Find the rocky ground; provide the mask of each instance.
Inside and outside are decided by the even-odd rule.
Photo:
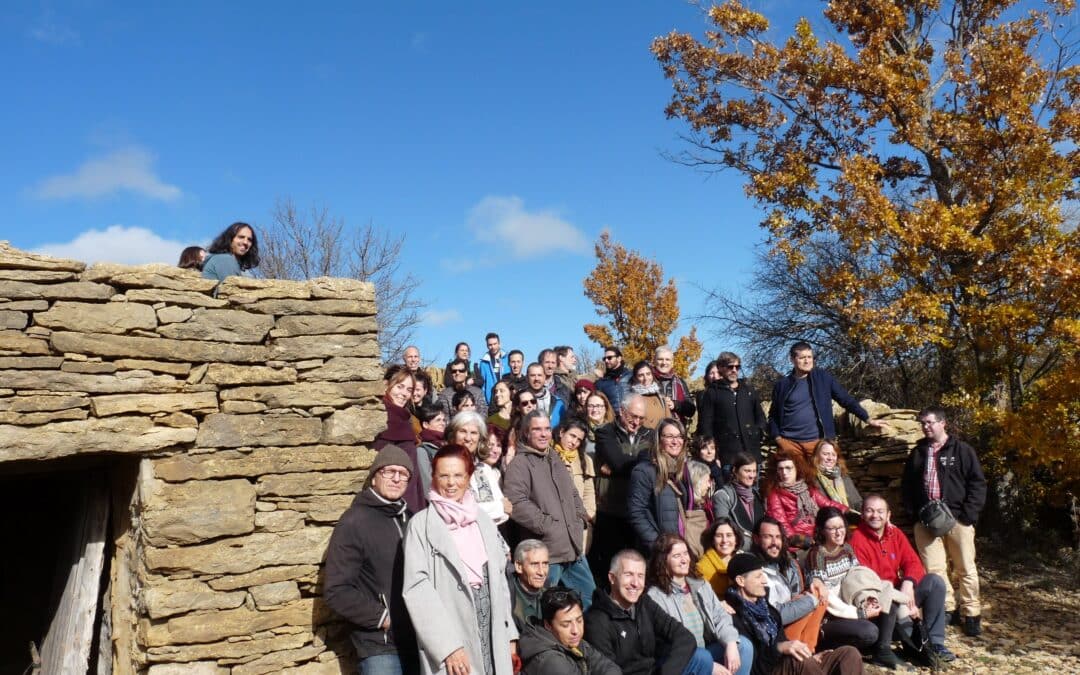
[[[948,627],[947,646],[959,656],[948,670],[961,673],[1058,673],[1066,675],[1080,672],[1080,557],[1065,553],[1051,566],[1031,560],[996,560],[981,566],[983,609],[983,635],[978,638],[967,638],[958,627]],[[868,665],[867,673],[877,674],[894,672]]]

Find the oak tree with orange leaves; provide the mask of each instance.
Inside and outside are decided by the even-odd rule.
[[[771,250],[792,273],[806,263],[808,252],[836,246],[843,256],[814,256],[815,302],[835,315],[850,339],[888,358],[898,352],[924,351],[937,375],[934,395],[971,415],[992,447],[998,470],[1016,472],[1033,498],[1080,496],[1080,286],[1080,236],[1069,215],[1076,206],[1080,176],[1080,88],[1073,0],[1054,0],[1026,10],[1013,0],[834,0],[822,5],[828,40],[803,18],[784,42],[773,40],[766,17],[734,0],[712,7],[703,39],[677,32],[655,39],[651,49],[675,89],[666,113],[689,124],[688,146],[676,159],[704,169],[733,170],[746,176],[745,192],[762,207]]]
[[[588,324],[584,326],[586,335],[601,346],[618,345],[627,364],[652,358],[657,347],[667,345],[679,321],[678,292],[673,279],[664,280],[662,266],[612,240],[609,232],[603,231],[595,246],[597,265],[583,282],[584,293],[595,305],[599,316],[608,318],[608,324]],[[692,328],[672,348],[675,352],[675,371],[682,377],[688,377],[701,355],[702,345],[696,336],[696,329]]]

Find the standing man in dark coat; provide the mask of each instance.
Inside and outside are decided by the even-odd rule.
[[[981,634],[981,610],[978,573],[975,560],[975,524],[985,504],[987,485],[977,454],[971,446],[947,433],[946,411],[940,406],[930,406],[917,414],[924,436],[916,445],[907,459],[902,479],[902,494],[905,507],[915,520],[914,537],[916,548],[927,572],[939,575],[945,582],[945,609],[947,619],[959,620],[962,613],[964,633],[972,638]],[[943,536],[935,536],[920,521],[920,510],[931,500],[942,500],[956,519],[956,525]],[[949,561],[959,579],[958,598],[954,597],[954,592],[948,571]]]
[[[389,444],[379,452],[370,468],[367,486],[361,491],[335,527],[328,546],[325,568],[324,599],[328,606],[352,624],[351,640],[357,654],[361,675],[379,675],[417,672],[418,656],[413,629],[402,598],[403,551],[401,543],[409,515],[403,496],[414,468],[406,452]]]
[[[723,352],[716,358],[720,372],[720,379],[711,383],[703,394],[699,412],[698,435],[715,441],[718,458],[722,466],[725,480],[730,478],[731,466],[736,455],[741,452],[749,454],[760,465],[762,461],[761,446],[768,429],[768,423],[762,407],[759,395],[746,379],[740,378],[741,360],[735,353]]]
[[[596,389],[606,396],[616,412],[622,410],[622,401],[628,395],[632,373],[625,365],[621,351],[617,346],[609,346],[604,349],[603,360],[605,371],[596,381]]]

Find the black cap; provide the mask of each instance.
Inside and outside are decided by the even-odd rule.
[[[727,572],[730,580],[733,582],[736,577],[763,568],[764,564],[760,558],[752,553],[740,552],[733,556],[727,567]]]

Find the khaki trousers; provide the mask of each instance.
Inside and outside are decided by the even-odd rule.
[[[927,573],[937,574],[944,580],[946,590],[944,607],[946,611],[960,610],[963,616],[976,617],[981,615],[981,607],[979,591],[979,579],[975,559],[975,527],[958,523],[950,532],[941,537],[933,537],[921,523],[916,523],[914,530],[915,545]],[[958,594],[954,596],[954,589],[948,570],[950,562],[958,580]]]
[[[778,449],[791,453],[799,454],[805,459],[809,466],[813,467],[813,456],[815,448],[819,440],[800,441],[779,437],[777,444]]]

